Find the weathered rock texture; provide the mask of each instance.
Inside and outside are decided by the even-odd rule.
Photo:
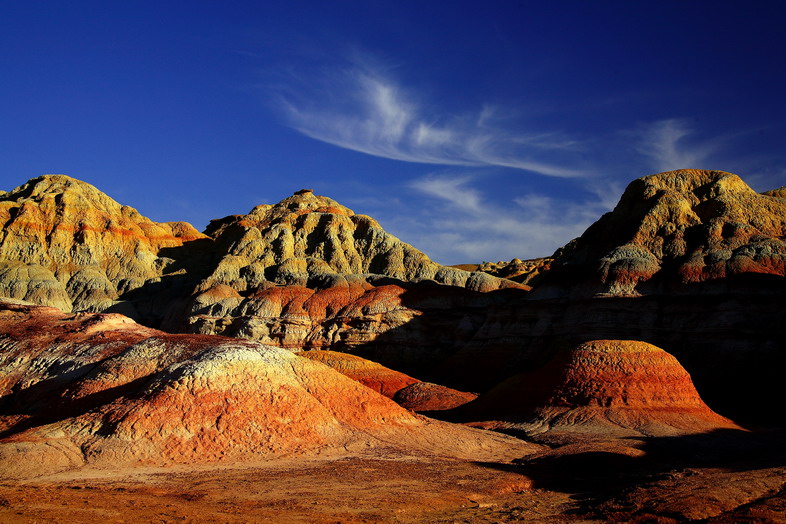
[[[258,205],[248,215],[227,217],[212,222],[206,231],[221,247],[223,258],[201,287],[207,289],[213,285],[228,285],[239,292],[254,290],[267,281],[279,284],[307,286],[311,282],[322,284],[335,276],[373,274],[389,276],[403,281],[432,280],[477,291],[485,291],[516,286],[511,283],[480,272],[468,272],[434,263],[423,253],[386,232],[369,216],[359,215],[329,198],[315,195],[309,190],[302,190],[274,205]]]
[[[331,199],[303,190],[275,205],[256,206],[248,215],[230,217],[212,222],[205,232],[215,238],[220,256],[211,274],[200,283],[187,310],[179,318],[187,317],[187,331],[243,337],[290,348],[339,348],[346,350],[372,342],[406,324],[415,324],[425,316],[424,309],[441,309],[443,329],[413,330],[411,325],[404,336],[391,334],[389,344],[365,354],[378,361],[381,351],[394,355],[393,345],[413,345],[406,359],[420,359],[415,353],[432,345],[431,359],[441,357],[446,345],[440,338],[466,335],[466,328],[458,325],[466,317],[447,311],[468,302],[480,313],[488,300],[479,294],[506,288],[526,289],[521,285],[480,272],[469,272],[433,263],[426,255],[384,231],[371,217],[356,214]],[[444,289],[437,289],[433,282],[441,283]],[[400,363],[385,359],[386,364]],[[418,368],[404,365],[409,370]]]
[[[613,211],[603,216],[580,237],[557,252],[546,281],[536,293],[537,297],[611,295],[624,296],[671,292],[692,293],[697,291],[690,285],[702,284],[701,292],[729,292],[748,282],[728,277],[752,275],[786,276],[786,200],[778,190],[759,195],[735,175],[719,171],[681,170],[639,178],[630,184]]]
[[[529,286],[536,286],[542,275],[549,270],[553,258],[540,258],[523,260],[515,258],[510,261],[486,262],[479,264],[466,264],[451,266],[469,271],[480,271],[496,277],[511,280]]]
[[[380,446],[445,453],[451,448],[438,444],[444,437],[456,444],[456,456],[470,456],[518,444],[508,439],[491,439],[481,432],[417,417],[387,398],[320,363],[302,358],[288,351],[250,341],[198,335],[172,335],[140,326],[122,315],[85,314],[69,315],[52,308],[19,304],[2,304],[0,311],[0,377],[0,471],[3,476],[30,475],[32,471],[48,472],[86,465],[113,466],[181,462],[190,463],[270,457],[285,454]]]
[[[560,352],[542,368],[530,373],[514,376],[463,408],[470,417],[502,421],[501,427],[522,429],[528,433],[559,432],[598,433],[621,436],[632,435],[658,436],[685,433],[705,432],[722,428],[739,428],[733,422],[716,414],[702,401],[691,380],[690,376],[674,357],[653,345],[637,341],[597,340],[584,343],[569,351]]]
[[[144,217],[132,208],[119,204],[90,185],[63,175],[44,175],[0,196],[0,221],[3,225],[0,235],[0,296],[54,306],[64,311],[106,311],[114,308],[140,318],[150,318],[171,296],[170,290],[189,268],[184,260],[194,261],[199,256],[191,246],[211,241],[185,222],[155,223]]]

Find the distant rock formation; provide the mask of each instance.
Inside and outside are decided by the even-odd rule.
[[[122,315],[83,314],[70,316],[53,308],[0,302],[0,331],[3,335],[0,359],[0,474],[6,479],[86,466],[114,468],[147,464],[196,463],[261,459],[278,456],[381,447],[415,450],[419,449],[456,456],[503,452],[505,447],[522,447],[512,439],[492,438],[483,432],[417,417],[389,399],[318,362],[303,358],[285,350],[252,342],[213,336],[173,335],[142,327]]]
[[[25,184],[0,196],[0,221],[3,225],[0,235],[0,296],[54,306],[64,311],[104,311],[114,309],[143,318],[155,317],[159,304],[172,297],[167,292],[174,282],[190,270],[201,255],[188,245],[210,243],[209,239],[185,222],[158,223],[150,221],[132,208],[119,204],[89,184],[61,175],[46,175],[31,180]]]
[[[499,421],[486,426],[519,429],[531,435],[547,432],[574,433],[596,433],[619,436],[635,435],[656,436],[709,431],[720,428],[739,428],[733,422],[715,413],[702,401],[688,374],[675,358],[656,346],[638,341],[596,340],[581,344],[571,350],[560,352],[545,366],[532,372],[512,377],[471,403],[464,406],[462,413],[477,420]]]
[[[535,293],[535,297],[612,295],[619,296],[690,291],[690,285],[703,284],[703,292],[728,292],[737,281],[729,278],[750,275],[767,275],[786,276],[786,200],[781,189],[759,195],[734,174],[718,171],[680,170],[639,178],[630,184],[613,211],[603,216],[580,237],[559,250],[545,281]]]
[[[547,272],[553,259],[548,258],[540,258],[523,260],[515,258],[510,261],[486,262],[479,264],[464,264],[452,266],[456,268],[468,271],[478,271],[486,273],[496,277],[513,281],[528,286],[536,286],[542,275]]]

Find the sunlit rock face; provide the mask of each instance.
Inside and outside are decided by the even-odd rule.
[[[470,456],[513,445],[513,440],[491,436],[475,430],[418,417],[381,394],[319,362],[297,356],[290,351],[253,342],[215,336],[171,335],[139,325],[119,314],[67,314],[50,307],[0,302],[0,399],[0,472],[7,478],[55,472],[82,466],[111,467],[251,460],[340,450],[344,452],[371,448],[424,449],[443,454],[455,445],[454,456]]]
[[[749,286],[744,278],[751,275],[785,276],[786,269],[786,201],[779,190],[758,194],[735,175],[719,171],[681,170],[639,178],[630,184],[613,211],[603,216],[580,237],[559,250],[544,283],[536,293],[536,297],[609,295],[624,296],[659,293],[725,292]]]
[[[383,366],[375,362],[351,354],[324,350],[314,350],[299,352],[299,356],[322,363],[348,377],[372,389],[389,398],[393,398],[397,392],[410,385],[421,382],[416,379],[405,374]]]
[[[256,206],[248,215],[228,217],[211,223],[206,232],[214,238],[219,256],[213,270],[196,288],[188,308],[179,315],[172,329],[247,338],[286,348],[358,350],[362,355],[410,373],[430,366],[460,345],[480,321],[485,306],[501,299],[490,296],[500,290],[525,291],[527,287],[480,272],[470,272],[439,265],[419,251],[386,232],[370,217],[356,214],[331,199],[303,190],[275,205]]]
[[[511,377],[472,403],[464,406],[464,416],[478,420],[493,420],[491,426],[516,427],[530,434],[549,432],[596,433],[621,436],[630,435],[657,436],[710,431],[720,428],[738,428],[731,421],[715,413],[702,401],[687,372],[672,355],[648,343],[626,340],[596,340],[581,344],[569,350],[559,352],[544,366],[532,372]]]
[[[89,184],[61,175],[44,175],[0,196],[0,221],[3,225],[0,235],[0,296],[54,306],[64,311],[102,311],[114,309],[142,318],[151,318],[161,314],[162,303],[172,296],[169,291],[188,269],[185,260],[196,261],[199,257],[191,246],[212,242],[185,222],[161,223],[152,222],[130,207],[121,205]]]

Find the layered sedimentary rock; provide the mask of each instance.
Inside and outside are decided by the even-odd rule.
[[[691,285],[703,284],[700,292],[726,292],[749,287],[748,281],[732,278],[756,275],[784,277],[786,270],[786,201],[779,190],[758,194],[735,175],[719,171],[681,170],[653,175],[634,180],[627,188],[614,210],[602,217],[581,236],[557,252],[546,281],[536,293],[536,297],[609,295],[626,296],[669,292],[688,293],[697,292]]]
[[[475,325],[490,299],[483,297],[487,292],[509,288],[525,289],[521,285],[480,272],[469,272],[436,264],[424,254],[386,232],[370,217],[358,214],[330,199],[303,190],[275,205],[256,206],[248,215],[232,216],[212,222],[206,232],[214,238],[221,256],[211,274],[200,283],[188,308],[178,318],[187,318],[188,325],[178,327],[192,332],[220,334],[249,338],[284,347],[331,348],[347,351],[374,342],[375,348],[365,347],[363,355],[395,367],[402,363],[395,353],[410,346],[403,369],[409,372],[422,368],[418,359],[437,360]]]
[[[55,306],[64,311],[103,311],[114,308],[141,318],[155,317],[179,281],[186,278],[185,272],[197,270],[192,264],[187,266],[184,261],[195,262],[201,255],[195,249],[195,243],[203,247],[210,240],[185,222],[155,223],[144,217],[131,207],[121,205],[88,184],[63,175],[46,175],[31,180],[25,184],[0,196],[0,221],[3,225],[0,235],[0,296]]]
[[[256,343],[212,336],[172,335],[142,327],[122,315],[69,315],[47,307],[3,303],[0,312],[0,329],[4,333],[0,353],[0,369],[4,378],[0,392],[0,469],[5,477],[91,465],[95,467],[250,459],[327,450],[384,446],[445,452],[448,448],[434,444],[444,437],[456,444],[456,456],[484,452],[516,444],[507,439],[494,439],[476,431],[416,417],[387,398],[325,366],[282,349]]]
[[[581,344],[570,350],[560,352],[541,369],[512,377],[463,408],[464,415],[480,420],[495,420],[500,427],[522,429],[531,435],[546,432],[573,432],[623,436],[635,434],[653,436],[710,431],[720,428],[738,428],[731,421],[715,413],[702,401],[688,374],[675,358],[656,346],[638,341],[596,340]]]
[[[470,271],[480,271],[496,277],[511,280],[527,286],[535,286],[541,278],[541,276],[549,270],[553,258],[540,258],[523,260],[516,258],[509,261],[485,262],[478,264],[465,264],[454,266],[453,267]]]
[[[387,397],[392,398],[400,390],[412,384],[419,383],[417,379],[383,366],[375,362],[350,354],[324,350],[313,350],[298,353],[299,356],[322,363],[348,377],[355,380]]]

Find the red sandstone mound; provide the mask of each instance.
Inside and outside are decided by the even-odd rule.
[[[503,422],[496,427],[514,427],[531,434],[547,432],[574,433],[598,433],[606,435],[643,435],[652,436],[709,431],[720,428],[738,428],[731,421],[715,413],[702,401],[688,374],[675,358],[656,346],[638,341],[599,340],[584,343],[573,349],[556,355],[546,366],[534,372],[512,377],[465,407],[462,414],[476,420],[495,420]]]
[[[613,211],[603,216],[580,237],[557,252],[549,273],[537,294],[540,298],[551,296],[584,296],[597,294],[632,295],[682,290],[686,284],[705,283],[703,290],[728,291],[733,282],[726,278],[754,275],[786,276],[786,200],[779,190],[758,194],[735,175],[719,171],[681,170],[639,178],[630,184]]]
[[[348,377],[376,391],[389,398],[393,398],[396,393],[406,387],[419,382],[417,379],[383,366],[375,362],[350,354],[324,350],[313,350],[298,353],[299,356],[322,363]]]
[[[397,391],[393,398],[398,404],[410,410],[417,412],[439,411],[453,409],[472,401],[476,399],[478,395],[474,393],[460,391],[437,384],[425,382],[418,382],[410,385]]]
[[[215,336],[173,335],[141,327],[121,315],[69,315],[47,307],[4,303],[0,309],[0,375],[4,378],[0,395],[0,474],[6,478],[33,475],[88,465],[96,467],[119,467],[143,464],[194,463],[222,460],[232,461],[336,450],[359,450],[379,446],[458,456],[505,454],[521,445],[510,439],[490,438],[488,434],[415,416],[387,398],[320,363],[302,358],[284,349]]]

